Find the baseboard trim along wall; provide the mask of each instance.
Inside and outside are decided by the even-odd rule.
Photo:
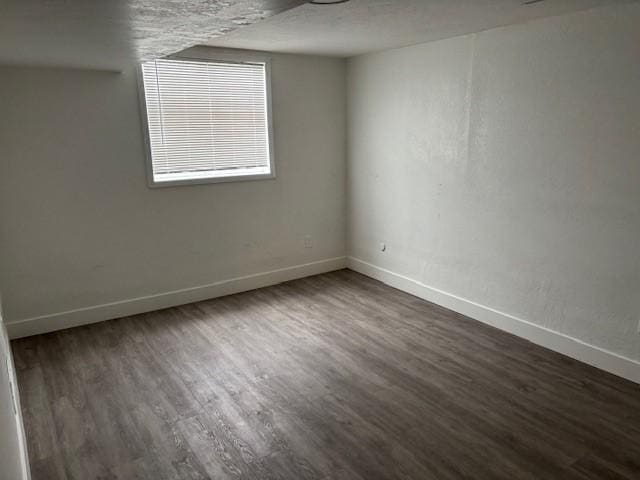
[[[146,312],[204,300],[255,289],[309,276],[341,269],[346,267],[346,257],[338,257],[318,261],[216,282],[210,284],[94,306],[5,323],[10,338],[14,339],[63,329]]]
[[[586,343],[574,338],[491,308],[434,288],[412,279],[353,257],[347,257],[347,264],[348,268],[418,297],[512,334],[530,341],[536,344],[640,384],[640,362],[622,356]]]
[[[429,286],[405,276],[374,265],[353,257],[338,257],[216,282],[210,284],[94,306],[5,323],[9,338],[14,339],[136,314],[204,300],[264,287],[295,279],[341,269],[346,267],[396,288],[552,350],[640,384],[640,362],[622,356],[586,343],[566,335]]]

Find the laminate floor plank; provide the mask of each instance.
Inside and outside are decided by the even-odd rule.
[[[640,386],[634,384],[397,290],[346,269],[244,293],[13,341],[13,346],[33,480],[116,479],[368,480],[385,479],[455,480],[550,479],[576,480],[640,478]]]

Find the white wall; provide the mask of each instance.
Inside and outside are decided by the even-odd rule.
[[[16,380],[14,366],[8,339],[2,316],[2,309],[0,305],[0,480],[26,480],[30,477],[28,463],[25,438],[21,412],[19,408],[19,395]]]
[[[624,6],[608,7],[350,59],[348,66],[348,187],[350,255],[423,284],[560,333],[633,360],[640,360],[640,337],[637,331],[640,313],[640,93],[640,3]],[[387,243],[387,251],[380,252],[379,242]]]
[[[9,329],[22,334],[129,313],[129,299],[172,292],[345,255],[345,205],[348,211],[350,255],[492,312],[497,312],[636,361],[640,360],[640,249],[640,94],[640,5],[636,3],[547,19],[457,38],[358,57],[349,61],[346,89],[344,60],[274,54],[273,89],[277,180],[158,189],[147,189],[135,74],[60,69],[0,68],[0,219],[0,279]],[[349,177],[345,181],[345,102],[348,97]],[[209,295],[212,289],[193,290],[192,300]],[[304,249],[303,236],[313,235],[314,248]],[[151,301],[133,308],[151,309],[159,305]],[[168,303],[186,296],[167,296]]]
[[[0,261],[4,266],[0,273],[6,317],[10,332],[16,321],[209,284],[234,278],[345,255],[345,158],[346,138],[345,60],[287,55],[272,55],[272,87],[277,179],[271,180],[150,189],[146,185],[142,134],[135,69],[131,68],[120,74],[85,70],[0,67],[0,143],[3,157],[0,166]],[[313,249],[304,249],[304,235],[313,236]],[[38,321],[38,331],[47,323],[47,318]],[[101,320],[99,312],[91,318]]]

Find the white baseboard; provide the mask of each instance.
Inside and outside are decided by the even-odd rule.
[[[338,257],[295,266],[221,281],[205,285],[63,312],[5,323],[9,338],[14,339],[175,306],[250,290],[304,277],[341,269],[346,267],[411,294],[515,335],[537,344],[640,384],[640,362],[622,356],[586,343],[569,336],[426,285],[407,277],[352,257]]]
[[[10,322],[5,323],[10,338],[14,339],[97,322],[170,307],[260,288],[295,279],[341,269],[346,267],[346,257],[338,257],[251,275],[220,281],[205,285],[125,300]]]
[[[640,384],[640,362],[583,342],[567,335],[546,328],[516,317],[423,284],[415,280],[363,261],[353,257],[347,257],[347,264],[348,268],[406,292],[517,336],[549,349]]]

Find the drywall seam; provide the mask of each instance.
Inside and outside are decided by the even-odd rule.
[[[346,267],[346,257],[337,257],[318,261],[216,282],[209,284],[104,304],[5,323],[10,338],[14,339],[97,322],[209,299],[268,286],[287,281],[341,269]]]
[[[564,334],[537,325],[525,320],[429,286],[418,281],[353,257],[347,257],[347,267],[355,271],[380,281],[386,284],[481,322],[530,341],[536,344],[640,384],[640,362],[600,348]]]

